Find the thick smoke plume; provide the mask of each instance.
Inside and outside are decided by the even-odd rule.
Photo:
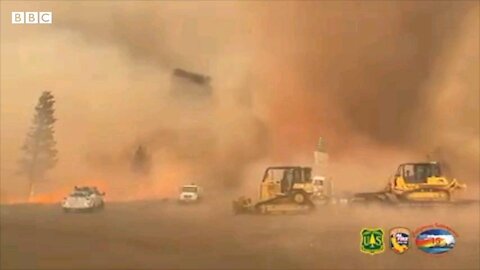
[[[121,199],[170,196],[182,182],[199,182],[217,191],[245,183],[255,187],[264,165],[309,163],[318,136],[325,136],[333,162],[332,171],[341,186],[354,189],[365,185],[381,186],[397,164],[410,160],[423,160],[429,152],[447,160],[458,177],[470,184],[477,183],[479,176],[479,3],[474,2],[172,2],[112,2],[60,3],[2,2],[1,91],[1,127],[2,197],[18,198],[26,185],[14,172],[22,139],[28,126],[34,102],[41,91],[50,90],[57,96],[57,136],[60,154],[59,166],[43,190],[65,192],[75,183],[96,184],[107,190],[112,198]],[[171,90],[180,87],[171,77],[175,67],[211,76],[212,96],[205,102],[195,98],[171,99]],[[45,8],[54,12],[54,23],[50,25],[9,25],[9,11]],[[129,160],[138,145],[144,145],[153,155],[153,173],[146,178],[133,176],[129,170]]]
[[[259,21],[260,29],[267,29],[258,35],[264,48],[257,51],[264,72],[268,72],[266,87],[271,123],[275,132],[275,158],[287,159],[298,152],[307,154],[317,135],[322,134],[330,145],[329,149],[335,160],[340,161],[338,173],[347,186],[361,186],[370,179],[383,175],[384,180],[401,160],[424,160],[428,153],[434,159],[441,159],[450,164],[456,176],[473,184],[479,179],[479,41],[479,3],[465,2],[384,2],[378,3],[354,2],[302,3],[263,5]],[[296,149],[284,142],[295,137]],[[366,168],[357,171],[358,166]]]

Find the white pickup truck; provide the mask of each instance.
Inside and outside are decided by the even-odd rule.
[[[180,194],[178,200],[179,203],[192,203],[199,202],[202,198],[202,188],[195,184],[189,184],[187,185],[183,185],[180,189]]]
[[[61,203],[62,209],[63,207],[64,212],[69,212],[78,211],[76,212],[85,211],[92,211],[98,209],[103,209],[104,205],[104,201],[103,197],[106,196],[104,192],[100,193],[96,187],[79,187],[75,186],[73,192],[68,195]]]

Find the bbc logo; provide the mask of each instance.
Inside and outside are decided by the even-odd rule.
[[[11,12],[12,20],[12,24],[52,24],[53,16],[52,17],[52,12]]]

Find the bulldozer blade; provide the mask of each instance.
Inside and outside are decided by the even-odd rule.
[[[371,202],[380,202],[389,201],[391,200],[387,193],[385,192],[368,192],[364,193],[358,193],[354,194],[354,200],[357,201],[361,200]]]

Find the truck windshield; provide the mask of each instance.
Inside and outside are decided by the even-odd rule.
[[[80,192],[76,191],[78,192],[74,192],[69,195],[72,197],[85,197],[89,196],[89,193],[85,192]]]
[[[182,188],[182,192],[187,192],[196,193],[197,191],[197,187],[189,186],[185,186]]]
[[[313,179],[312,183],[315,185],[319,186],[323,186],[324,184],[324,180],[322,179]]]

